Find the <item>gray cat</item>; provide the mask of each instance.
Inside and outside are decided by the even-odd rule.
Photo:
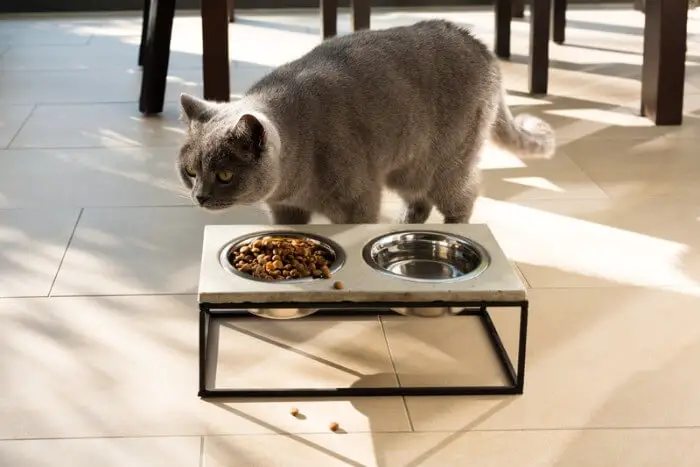
[[[425,223],[435,205],[447,223],[468,223],[478,194],[478,154],[487,137],[504,148],[522,155],[551,156],[555,146],[553,129],[539,118],[522,114],[514,119],[505,103],[499,64],[487,47],[464,28],[446,21],[429,19],[410,26],[374,31],[368,30],[326,40],[301,58],[276,68],[254,85],[239,102],[213,104],[185,94],[181,96],[182,115],[188,126],[188,135],[179,155],[178,170],[197,205],[213,211],[237,204],[268,203],[275,224],[307,224],[313,212],[325,215],[333,224],[377,223],[383,187],[396,191],[407,205],[401,223]]]

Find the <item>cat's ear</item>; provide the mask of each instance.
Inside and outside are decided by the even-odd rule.
[[[244,114],[239,120],[234,130],[237,137],[245,141],[248,145],[249,150],[257,157],[261,155],[264,149],[266,136],[265,129],[261,121],[253,115],[249,114]]]
[[[182,119],[187,123],[195,121],[202,122],[208,121],[214,114],[215,110],[214,105],[206,101],[185,93],[182,93],[180,97],[181,111]]]

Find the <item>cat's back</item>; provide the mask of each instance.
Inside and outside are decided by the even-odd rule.
[[[425,20],[412,25],[379,30],[366,30],[344,36],[335,37],[324,41],[305,55],[274,70],[252,87],[250,93],[265,89],[279,89],[291,87],[298,91],[308,87],[320,91],[328,87],[359,84],[369,86],[373,85],[405,83],[425,87],[446,85],[445,80],[458,79],[465,85],[492,71],[494,58],[490,51],[465,28],[444,20]]]

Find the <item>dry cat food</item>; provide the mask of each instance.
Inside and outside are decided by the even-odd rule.
[[[339,424],[335,422],[332,422],[329,426],[330,431],[335,432],[339,429]]]
[[[344,287],[343,283],[340,281],[335,281],[333,285],[334,289],[338,290],[342,290]]]
[[[292,408],[290,411],[290,413],[292,416],[297,417],[299,414],[299,410],[296,408]]]
[[[231,264],[240,272],[259,279],[268,280],[288,280],[313,277],[314,278],[331,278],[330,267],[335,259],[334,254],[326,247],[318,243],[301,238],[289,237],[274,237],[266,236],[246,243],[231,250],[228,257]]]

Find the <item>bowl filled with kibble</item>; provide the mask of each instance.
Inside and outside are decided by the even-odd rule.
[[[220,262],[224,268],[233,274],[253,281],[266,282],[277,285],[294,284],[319,280],[330,281],[331,286],[336,289],[342,288],[342,283],[332,280],[333,274],[341,268],[346,260],[343,248],[331,240],[315,234],[286,231],[257,232],[235,239],[225,245],[221,252]],[[303,317],[315,313],[318,309],[269,308],[249,310],[252,314],[275,319],[287,319]]]
[[[317,235],[294,232],[263,232],[236,239],[223,248],[221,261],[224,267],[233,273],[251,280],[291,283],[331,279],[334,273],[341,268],[345,260],[343,249],[331,240]]]

